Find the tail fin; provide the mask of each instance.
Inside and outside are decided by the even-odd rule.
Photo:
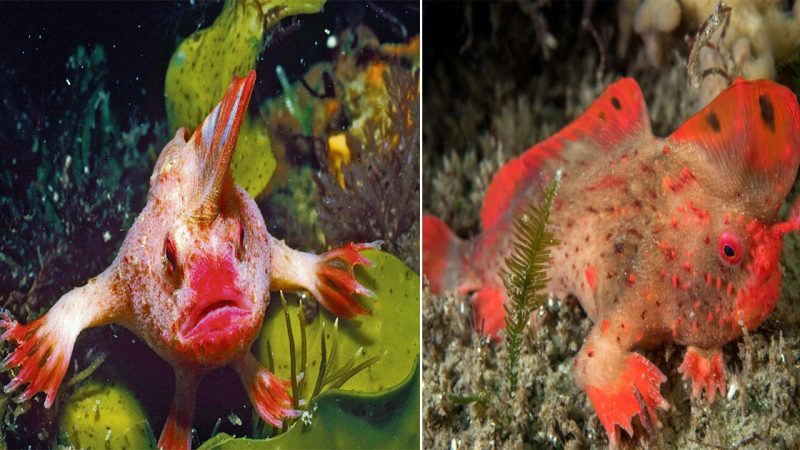
[[[423,237],[422,264],[423,274],[428,280],[432,294],[437,294],[447,291],[454,291],[457,287],[458,275],[461,269],[462,264],[460,259],[462,240],[455,236],[445,223],[433,215],[423,215],[422,230]]]

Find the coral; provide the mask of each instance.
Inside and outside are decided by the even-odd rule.
[[[795,2],[792,11],[784,11],[782,2],[763,0],[730,0],[723,2],[711,0],[646,0],[636,10],[634,18],[634,29],[642,38],[646,46],[649,59],[654,66],[663,67],[667,61],[665,57],[675,46],[676,39],[672,36],[682,22],[698,33],[693,44],[690,71],[699,90],[693,93],[700,98],[699,106],[703,106],[714,98],[738,76],[748,79],[775,79],[777,65],[787,61],[800,46],[800,6]],[[629,19],[619,18],[620,24]],[[692,59],[697,59],[695,68]],[[630,14],[630,8],[625,13]]]
[[[669,38],[670,33],[679,25],[681,16],[681,8],[676,0],[645,0],[636,12],[633,21],[634,31],[641,36],[645,44],[648,57],[653,65],[660,68],[664,67],[667,61],[666,47],[665,43]]]

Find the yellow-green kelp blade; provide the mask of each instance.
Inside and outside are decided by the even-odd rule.
[[[227,1],[219,16],[210,27],[197,31],[182,41],[174,52],[167,70],[165,85],[165,97],[168,122],[171,135],[181,126],[194,130],[221,99],[233,75],[243,76],[254,67],[262,47],[265,30],[273,26],[282,18],[293,15],[320,12],[325,0],[305,1],[283,0]],[[253,196],[257,196],[267,186],[276,162],[269,146],[263,144],[268,141],[266,130],[259,129],[263,126],[247,117],[240,133],[238,146],[233,158],[234,179]]]
[[[287,432],[272,438],[262,440],[232,437],[223,433],[216,435],[202,445],[200,450],[247,449],[312,448],[379,448],[384,449],[407,448],[419,448],[419,408],[420,378],[418,359],[415,359],[412,370],[400,384],[380,393],[362,394],[333,390],[325,392],[311,402],[309,415],[303,420],[296,421]]]
[[[156,444],[153,433],[141,405],[132,392],[124,386],[113,383],[105,383],[93,380],[83,384],[68,398],[61,414],[59,443],[72,448],[101,449],[136,448],[140,449],[155,448]]]
[[[351,378],[340,387],[345,390],[366,393],[384,390],[401,382],[411,371],[419,352],[419,276],[392,254],[371,250],[362,253],[374,263],[374,267],[356,270],[357,279],[376,294],[375,300],[361,299],[360,303],[373,312],[369,315],[347,320],[339,319],[338,330],[334,330],[335,316],[324,310],[306,327],[307,359],[300,398],[308,400],[316,385],[321,357],[321,332],[325,331],[327,356],[334,354],[332,362],[327,365],[329,373],[343,367],[361,347],[363,353],[355,359],[354,366],[374,356],[380,356],[379,360]],[[280,308],[274,308],[267,319],[258,343],[257,357],[267,367],[266,341],[269,340],[273,355],[275,374],[283,379],[290,379],[290,352],[285,317]],[[288,301],[287,305],[290,315],[296,350],[296,363],[299,371],[301,347],[300,328],[298,316],[299,306],[296,301]]]

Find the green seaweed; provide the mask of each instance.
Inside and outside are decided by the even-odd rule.
[[[328,354],[322,384],[364,393],[378,392],[397,384],[411,371],[414,360],[419,354],[419,277],[393,255],[378,251],[367,251],[363,254],[374,263],[374,267],[356,270],[358,280],[377,295],[374,301],[361,301],[372,311],[371,315],[349,320],[338,320],[326,311],[322,311],[312,322],[304,325],[307,349],[306,369],[302,381],[297,387],[298,398],[309,399],[317,386],[321,372],[323,332]],[[258,341],[258,356],[265,365],[272,356],[274,363],[274,373],[285,380],[291,376],[292,355],[286,320],[274,314],[267,320]],[[300,330],[300,306],[298,302],[287,303],[286,308],[293,330]],[[374,357],[381,357],[365,370],[355,371],[359,366]],[[274,351],[270,354],[267,350],[267,342]]]
[[[144,200],[150,161],[142,143],[158,131],[151,124],[131,117],[127,128],[112,110],[110,92],[106,89],[107,71],[105,54],[101,45],[89,50],[80,45],[66,63],[68,84],[55,90],[49,95],[64,111],[36,123],[26,109],[47,108],[34,103],[31,92],[19,92],[20,99],[10,98],[6,105],[9,115],[17,118],[15,131],[11,132],[7,124],[0,134],[9,139],[8,148],[30,148],[30,151],[15,151],[0,179],[0,190],[18,195],[0,196],[0,215],[7,219],[7,225],[0,233],[0,259],[6,268],[0,272],[0,284],[7,295],[4,303],[18,318],[27,319],[53,304],[67,287],[83,282],[110,263],[119,241],[133,221]],[[152,141],[151,148],[160,144]],[[21,106],[30,101],[32,106]]]
[[[114,383],[104,383],[97,381],[89,381],[78,388],[68,399],[61,413],[60,422],[59,444],[74,448],[100,449],[105,448],[155,448],[156,443],[142,406],[131,391],[125,387]]]
[[[202,450],[300,448],[419,448],[419,406],[420,382],[419,361],[418,357],[413,360],[412,369],[403,380],[395,386],[379,392],[368,394],[331,390],[325,392],[310,403],[309,412],[291,426],[287,432],[276,437],[263,440],[236,438],[223,433],[216,435],[201,446]]]
[[[174,52],[167,70],[165,85],[166,108],[170,133],[174,133],[178,127],[196,128],[222,97],[230,81],[231,75],[244,76],[248,70],[253,69],[264,44],[265,30],[274,27],[282,18],[294,15],[320,12],[325,0],[296,1],[284,0],[261,0],[257,1],[227,1],[220,14],[211,26],[197,31],[182,41]],[[276,165],[267,134],[260,123],[246,116],[240,132],[239,138],[232,162],[232,168],[235,180],[254,197],[260,194],[267,185]]]
[[[506,268],[503,278],[509,301],[505,306],[506,336],[504,341],[506,348],[505,371],[507,393],[512,399],[515,395],[518,383],[518,374],[519,360],[522,338],[532,312],[544,304],[547,298],[546,289],[548,281],[547,272],[550,256],[550,249],[558,243],[552,232],[546,230],[560,179],[560,171],[544,195],[544,204],[538,207],[530,206],[527,211],[515,219],[513,234],[513,249],[510,257],[506,259]]]

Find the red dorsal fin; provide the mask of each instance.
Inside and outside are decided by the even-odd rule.
[[[585,113],[550,138],[532,147],[518,157],[511,160],[499,171],[495,174],[487,190],[481,214],[484,231],[494,225],[501,216],[508,211],[516,194],[523,190],[535,180],[544,161],[551,158],[557,158],[569,142],[580,142],[597,148],[598,151],[612,151],[622,142],[645,133],[651,133],[645,101],[637,82],[630,78],[624,78],[610,85],[602,95],[592,103]]]
[[[691,152],[697,147],[710,163],[710,173],[705,177],[713,187],[732,197],[744,196],[751,208],[765,212],[774,212],[780,205],[794,181],[800,159],[800,108],[794,94],[787,88],[768,80],[748,81],[739,78],[707,106],[689,119],[671,135],[670,140],[676,144],[692,143]]]
[[[244,119],[255,81],[256,73],[251,69],[245,77],[234,76],[222,100],[205,119],[201,126],[197,128],[192,138],[197,146],[201,161],[202,169],[198,185],[198,197],[200,203],[195,214],[196,218],[201,221],[212,220],[218,213],[218,201],[224,182],[230,178],[230,162],[235,149],[240,127]]]

